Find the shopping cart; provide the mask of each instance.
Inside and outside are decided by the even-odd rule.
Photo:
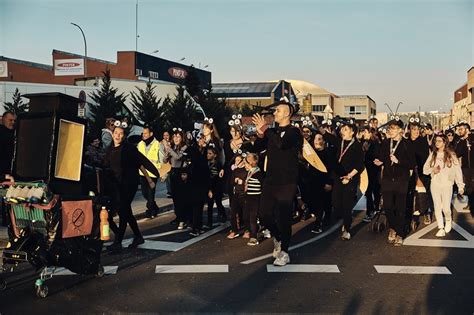
[[[54,195],[49,192],[47,185],[42,182],[23,182],[25,183],[5,184],[0,186],[0,194],[7,206],[9,242],[2,252],[3,263],[0,272],[4,273],[12,272],[22,263],[29,262],[39,273],[39,277],[35,282],[35,289],[37,296],[43,298],[48,295],[48,288],[44,282],[53,277],[56,268],[63,267],[78,274],[84,275],[93,274],[100,277],[104,275],[104,268],[100,263],[100,259],[103,243],[100,239],[99,230],[99,217],[97,208],[101,207],[90,198],[68,198],[62,196]],[[82,201],[82,207],[77,207],[73,213],[64,212],[70,205]],[[5,278],[0,278],[0,289],[7,289],[7,283]],[[85,233],[82,226],[88,222],[90,227]],[[92,209],[86,209],[83,204],[90,205]],[[72,225],[72,229],[68,225]]]

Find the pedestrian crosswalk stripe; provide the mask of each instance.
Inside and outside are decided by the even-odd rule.
[[[156,265],[155,273],[228,273],[229,269],[228,265]]]
[[[55,270],[53,273],[54,276],[60,276],[73,275],[77,275],[77,274],[65,268],[61,267],[56,269]],[[107,275],[112,275],[117,273],[118,267],[119,266],[104,266],[104,274]]]
[[[426,227],[409,236],[404,240],[403,245],[412,246],[444,247],[463,248],[474,248],[474,236],[453,221],[452,226],[454,231],[455,231],[465,238],[465,240],[448,240],[440,238],[436,239],[426,239],[422,237],[431,231],[437,228],[437,221]]]
[[[302,273],[341,273],[337,265],[322,265],[300,264],[289,264],[291,265],[281,266],[267,265],[267,272],[279,273],[280,272],[287,273],[285,272]]]
[[[452,274],[448,268],[444,266],[405,266],[383,265],[374,265],[374,266],[378,273],[399,274]]]
[[[320,234],[310,239],[298,244],[289,247],[289,251],[291,251],[307,245],[316,241],[330,234],[339,229],[342,224],[342,220],[340,220],[327,230]],[[264,255],[255,258],[240,262],[242,264],[251,264],[264,259],[270,258],[272,257],[272,253]]]

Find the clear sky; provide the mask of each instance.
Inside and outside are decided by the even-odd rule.
[[[419,105],[424,110],[446,110],[451,103],[454,90],[466,82],[467,72],[474,64],[474,0],[431,1],[411,0],[407,1],[341,0],[316,1],[302,0],[252,0],[139,0],[138,21],[138,51],[149,53],[158,49],[160,57],[175,60],[185,57],[184,63],[209,66],[214,82],[251,82],[281,79],[297,79],[309,81],[337,94],[368,94],[377,102],[378,111],[385,111],[384,102],[388,102],[393,109],[399,101],[404,101],[400,111],[417,110]],[[135,0],[0,0],[0,55],[47,64],[52,64],[51,51],[55,49],[81,54],[84,50],[82,37],[78,29],[68,23],[73,22],[81,25],[86,35],[89,56],[116,62],[116,52],[122,50],[135,50]]]

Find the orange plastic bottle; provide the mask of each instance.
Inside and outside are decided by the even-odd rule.
[[[110,240],[110,230],[108,220],[108,212],[105,207],[102,207],[102,208],[100,212],[100,238],[102,241],[106,241]]]

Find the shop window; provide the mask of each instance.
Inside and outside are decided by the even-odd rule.
[[[312,105],[312,111],[315,112],[323,112],[326,106],[324,105]]]
[[[367,107],[365,106],[360,106],[354,105],[356,106],[345,106],[344,114],[347,116],[348,115],[366,115],[367,113]]]

